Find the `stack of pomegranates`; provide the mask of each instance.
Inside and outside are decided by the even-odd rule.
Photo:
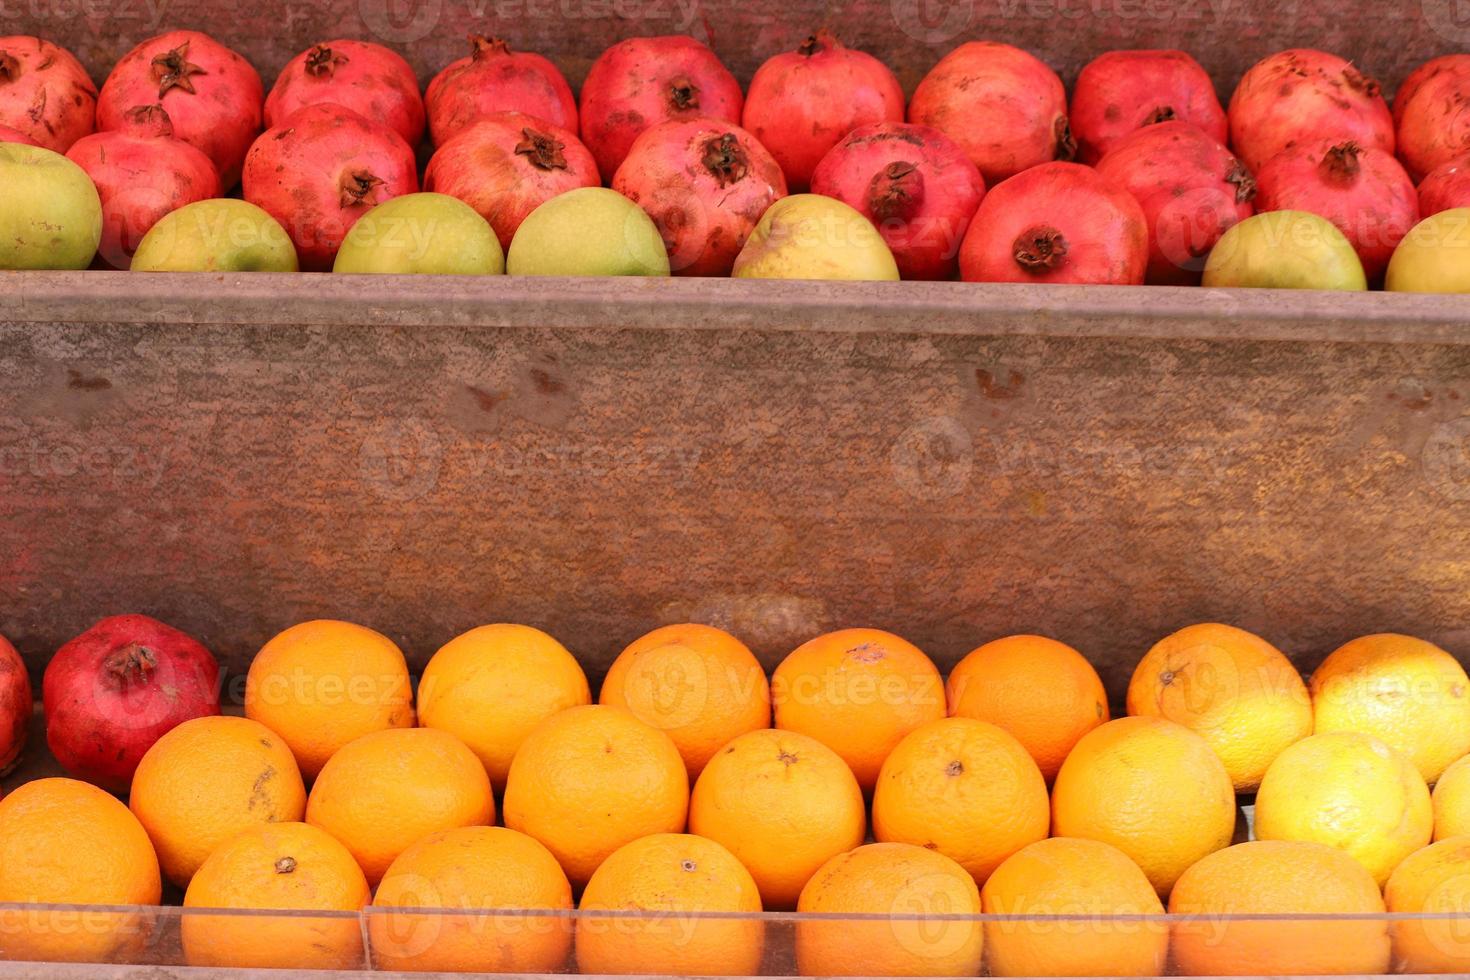
[[[305,269],[329,269],[348,228],[376,203],[423,188],[461,198],[488,220],[504,246],[534,207],[569,189],[606,184],[644,207],[665,240],[675,274],[724,276],[764,210],[784,195],[808,191],[846,201],[876,224],[907,279],[1091,283],[1197,284],[1207,254],[1225,231],[1257,210],[1301,209],[1332,221],[1353,245],[1370,280],[1380,278],[1396,245],[1421,217],[1470,204],[1470,54],[1436,58],[1403,82],[1391,111],[1376,82],[1334,54],[1299,48],[1272,55],[1245,72],[1225,111],[1204,68],[1180,50],[1106,52],[1081,70],[1070,100],[1055,71],[1026,51],[995,41],[968,41],[942,57],[906,101],[896,76],[881,62],[821,31],[759,67],[746,92],[707,46],[685,36],[631,38],[609,47],[592,65],[578,97],[553,62],[493,38],[471,36],[468,53],[432,78],[424,97],[405,59],[378,43],[326,40],[293,57],[266,95],[256,70],[233,50],[199,31],[173,31],[140,44],[118,62],[99,90],[70,53],[35,37],[0,37],[0,140],[30,142],[70,155],[95,181],[105,210],[100,262],[123,269],[146,229],[171,210],[234,188],[287,229]],[[415,153],[426,133],[434,151],[420,182]]]

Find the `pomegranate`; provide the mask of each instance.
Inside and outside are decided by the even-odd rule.
[[[737,126],[715,118],[668,122],[647,129],[636,139],[611,182],[611,187],[641,206],[659,228],[674,275],[728,276],[750,232],[770,205],[787,194],[787,183],[775,158],[754,136]]]
[[[940,130],[961,145],[981,172],[987,185],[993,185],[1027,169],[1050,160],[1071,160],[1076,151],[1068,122],[1065,90],[1059,77],[1047,65],[1023,50],[998,42],[976,41],[964,43],[941,59],[917,86],[908,109],[908,121]]]
[[[1233,94],[1228,111],[1232,146],[1251,172],[1257,172],[1272,157],[1287,148],[1324,139],[1355,140],[1364,147],[1376,147],[1392,153],[1395,147],[1393,120],[1378,83],[1337,56],[1310,49],[1291,49],[1271,56],[1257,63],[1245,73]]]
[[[874,223],[892,252],[903,280],[944,280],[954,278],[958,268],[958,252],[968,226],[985,194],[983,178],[960,146],[938,130],[914,124],[883,122],[854,129],[823,157],[812,177],[812,192],[842,200]]]
[[[1175,50],[1121,50],[1104,53],[1084,67],[1076,80],[1069,118],[1081,161],[1093,165],[1135,129],[1175,119],[1193,124],[1219,144],[1228,140],[1228,122],[1211,80],[1201,65],[1187,53]]]
[[[187,204],[221,196],[219,176],[212,162],[201,150],[174,138],[171,122],[161,105],[138,106],[125,115],[123,128],[90,135],[81,139],[65,154],[87,172],[97,189],[103,208],[103,232],[97,256],[110,267],[128,269],[133,254],[145,233],[163,216]]]
[[[1146,282],[1161,285],[1191,285],[1200,281],[1206,257],[1223,234],[1236,223],[1252,215],[1256,184],[1247,169],[1217,140],[1193,123],[1177,120],[1137,129],[1115,143],[1112,150],[1095,165],[1098,172],[1107,180],[1131,193],[1143,209],[1149,228],[1149,259]]]
[[[323,103],[304,107],[256,139],[245,160],[242,177],[243,197],[273,216],[289,233],[303,270],[328,271],[349,228],[375,204],[418,190],[415,153],[398,132],[344,107]]]
[[[1149,237],[1146,216],[1133,196],[1086,165],[1056,161],[1034,167],[992,188],[978,209],[962,245],[960,256],[961,275],[965,281],[1100,284],[1143,284],[1149,259]]]
[[[0,637],[0,775],[7,774],[15,768],[28,740],[29,726],[33,711],[32,690],[27,668],[17,651],[4,637]]]
[[[10,142],[31,145],[39,145],[28,134],[15,129],[8,126],[0,125],[0,142]]]
[[[1416,181],[1422,180],[1429,172],[1470,152],[1470,55],[1461,55],[1430,62],[1435,68],[1419,76],[1406,96],[1401,92],[1394,105],[1398,116],[1397,142],[1398,152],[1410,175]]]
[[[1293,147],[1272,158],[1258,173],[1258,211],[1296,210],[1315,214],[1332,222],[1343,233],[1358,254],[1369,282],[1380,280],[1397,245],[1419,219],[1419,202],[1413,182],[1393,154],[1375,147],[1364,147],[1352,140],[1320,140],[1315,143]]]
[[[573,133],[578,127],[578,107],[568,82],[552,62],[539,54],[513,51],[504,40],[470,34],[471,54],[448,65],[430,82],[425,97],[431,135],[435,146],[442,146],[482,118],[500,112],[519,112]]]
[[[335,103],[397,131],[410,145],[417,145],[423,135],[426,114],[414,71],[402,57],[386,47],[370,42],[340,39],[316,44],[293,58],[281,71],[264,104],[264,124],[272,128],[303,106],[320,103]]]
[[[706,118],[739,124],[744,99],[738,82],[707,46],[688,36],[676,35],[627,39],[606,49],[594,62],[582,86],[580,112],[581,136],[605,178],[615,174],[636,138],[647,129],[667,120]]]
[[[32,35],[0,36],[0,125],[26,135],[25,141],[63,154],[78,139],[94,131],[97,90],[84,68],[69,51]]]
[[[808,190],[814,169],[828,151],[846,134],[867,123],[904,121],[904,94],[897,78],[881,61],[862,51],[845,48],[828,32],[820,31],[803,42],[795,51],[778,54],[761,65],[750,82],[742,117],[744,127],[771,152],[781,166],[789,187],[795,192]]]
[[[47,742],[64,770],[114,792],[126,792],[138,763],[152,743],[179,724],[192,718],[219,714],[219,668],[214,656],[193,637],[147,616],[133,614],[108,617],[62,646],[46,667],[42,681]]]
[[[238,181],[243,157],[261,128],[263,91],[260,76],[242,56],[202,32],[176,30],[142,42],[121,59],[104,82],[98,101],[98,128],[106,130],[123,128],[127,112],[139,105],[162,103],[172,122],[175,137],[203,151],[217,167],[223,188],[230,188]]]
[[[1470,70],[1470,54],[1453,54],[1435,58],[1418,67],[1402,82],[1397,91],[1392,106],[1392,114],[1396,129],[1401,123],[1403,112],[1418,90],[1425,82],[1444,72],[1464,73]]]
[[[516,111],[491,114],[449,140],[434,153],[424,174],[424,189],[453,196],[470,205],[490,223],[505,250],[525,217],[541,203],[575,188],[601,186],[601,180],[591,154],[572,132]]]
[[[1459,208],[1470,208],[1470,155],[1437,167],[1421,181],[1418,188],[1419,205],[1421,217],[1427,218],[1443,211]]]

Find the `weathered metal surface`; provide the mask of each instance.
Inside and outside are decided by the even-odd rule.
[[[946,666],[980,642],[1014,630],[1050,633],[1084,650],[1119,697],[1134,662],[1154,639],[1189,622],[1220,618],[1263,633],[1309,667],[1343,640],[1374,630],[1405,630],[1470,653],[1470,349],[1460,300],[1155,289],[1069,290],[910,284],[851,286],[733,282],[140,277],[21,274],[0,279],[0,629],[37,661],[101,614],[143,610],[198,634],[236,671],[276,629],[318,615],[360,620],[394,636],[418,665],[456,632],[490,620],[528,621],[559,635],[597,674],[627,641],[656,624],[689,617],[733,628],[771,665],[800,640],[834,627],[870,624],[906,634]]]

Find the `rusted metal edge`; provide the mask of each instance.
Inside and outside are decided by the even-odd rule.
[[[363,324],[446,327],[814,331],[840,333],[1024,335],[1263,341],[1443,344],[1470,344],[1470,297],[1367,293],[1148,287],[1095,287],[946,283],[848,283],[711,279],[580,279],[279,274],[163,274],[26,272],[0,274],[0,322],[282,324],[350,327]]]

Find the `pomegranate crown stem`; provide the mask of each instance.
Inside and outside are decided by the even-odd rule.
[[[880,222],[898,219],[907,219],[922,202],[924,195],[923,174],[914,163],[901,160],[889,163],[875,174],[870,183],[868,199],[869,206],[875,218]]]
[[[169,90],[176,87],[190,94],[197,92],[190,76],[208,74],[201,66],[188,61],[189,41],[186,40],[177,47],[154,57],[151,64],[153,78],[159,85],[159,96],[161,100]]]
[[[317,44],[309,51],[304,64],[304,68],[307,74],[316,77],[331,77],[338,66],[347,63],[349,59],[344,55],[335,52],[325,44]]]
[[[1319,165],[1324,179],[1334,183],[1349,184],[1356,180],[1361,170],[1361,145],[1352,139],[1329,147]]]
[[[827,50],[841,47],[834,34],[826,28],[820,28],[806,38],[797,48],[797,53],[805,57],[809,57]]]
[[[728,132],[711,138],[705,142],[702,163],[716,178],[721,187],[741,180],[748,173],[748,157],[735,134]]]
[[[672,108],[676,111],[687,111],[699,108],[699,88],[693,81],[686,76],[681,75],[671,80],[669,84],[669,101]]]
[[[0,83],[8,83],[13,81],[20,75],[20,63],[17,58],[5,51],[0,51]]]
[[[515,146],[514,153],[525,156],[532,165],[541,170],[564,170],[568,167],[563,151],[566,144],[547,134],[527,127],[522,129],[522,141]]]
[[[1030,272],[1040,273],[1057,268],[1063,264],[1068,251],[1068,242],[1058,229],[1045,225],[1038,225],[1027,229],[1018,236],[1013,244],[1013,256],[1018,265]]]
[[[377,188],[385,182],[367,170],[356,170],[345,176],[342,181],[341,188],[340,206],[345,208],[360,205],[371,205],[376,203]]]
[[[131,643],[108,655],[103,664],[104,669],[121,685],[145,682],[157,665],[156,655],[141,643]]]
[[[471,60],[479,60],[486,55],[495,54],[507,55],[512,52],[507,41],[498,37],[488,37],[484,35],[471,33],[467,37],[471,47]]]

